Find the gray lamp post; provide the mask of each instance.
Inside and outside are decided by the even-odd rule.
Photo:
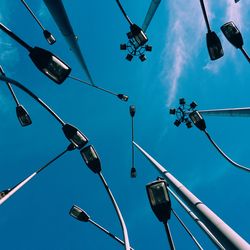
[[[239,235],[211,210],[200,200],[191,192],[180,182],[166,169],[161,165],[150,155],[142,148],[134,142],[135,145],[138,149],[149,161],[167,182],[169,186],[173,188],[176,193],[191,210],[214,236],[225,249],[233,249],[242,250],[249,249],[249,243],[245,240]],[[214,244],[216,244],[216,247],[220,246],[213,241]],[[208,232],[204,231],[207,234],[208,236]],[[212,238],[209,236],[210,240]]]
[[[52,163],[64,155],[66,152],[74,150],[76,147],[72,144],[70,144],[66,149],[51,160],[43,166],[26,178],[13,187],[8,189],[1,192],[0,193],[0,205],[1,205],[13,195],[19,190],[27,183],[33,178],[45,169]]]
[[[109,196],[114,207],[121,225],[123,233],[123,236],[125,244],[124,246],[126,250],[130,250],[130,246],[127,229],[122,215],[114,197],[103,175],[101,171],[101,163],[99,157],[97,153],[92,145],[89,145],[81,150],[80,152],[82,157],[84,161],[91,171],[97,174],[100,178]]]

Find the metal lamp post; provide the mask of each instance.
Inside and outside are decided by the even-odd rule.
[[[156,169],[167,182],[175,191],[176,193],[191,210],[214,236],[225,249],[245,250],[250,248],[250,245],[239,235],[211,210],[200,200],[192,193],[180,182],[166,169],[161,165],[150,155],[142,148],[134,142],[135,145],[138,149],[149,161]],[[211,239],[210,235],[208,235],[208,232],[204,231],[209,237]],[[213,241],[217,248],[218,245]]]
[[[124,241],[125,245],[124,246],[126,250],[130,250],[130,246],[127,229],[122,215],[114,197],[103,175],[101,171],[101,164],[100,159],[97,153],[92,145],[90,145],[86,147],[82,149],[81,149],[80,153],[84,161],[91,171],[97,174],[100,178],[109,196],[117,214],[120,224],[122,228]]]
[[[74,150],[76,147],[72,144],[70,144],[66,149],[51,160],[32,174],[23,180],[13,187],[4,191],[0,192],[0,205],[1,205],[13,195],[19,190],[27,183],[33,178],[46,168],[52,163],[64,155],[66,152]]]
[[[243,166],[232,160],[229,156],[225,154],[221,148],[217,145],[210,135],[206,129],[206,124],[204,119],[201,114],[202,112],[205,114],[215,115],[215,114],[219,115],[220,114],[224,115],[237,116],[241,115],[245,116],[249,115],[250,109],[248,108],[237,109],[215,110],[209,110],[199,111],[195,110],[195,109],[197,105],[194,101],[189,106],[189,108],[185,103],[185,99],[181,98],[179,102],[180,102],[180,106],[176,109],[170,109],[170,114],[172,115],[176,115],[177,119],[174,123],[178,127],[181,123],[185,123],[188,128],[192,128],[192,123],[198,128],[205,133],[207,137],[212,144],[223,157],[234,166],[240,169],[245,171],[250,172],[250,168]]]
[[[70,215],[74,218],[82,222],[89,222],[96,227],[112,238],[118,242],[122,245],[124,246],[125,245],[124,241],[123,241],[119,238],[103,227],[90,218],[90,216],[82,209],[79,206],[73,205],[69,212]],[[133,250],[132,246],[130,249],[131,250]]]

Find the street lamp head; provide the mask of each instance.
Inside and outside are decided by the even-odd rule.
[[[83,210],[79,207],[75,205],[73,205],[69,212],[70,215],[76,219],[83,222],[88,222],[90,218],[90,216]]]
[[[101,171],[101,165],[99,157],[97,153],[92,145],[89,145],[81,150],[80,153],[87,166],[95,173],[100,173]]]
[[[16,111],[17,117],[19,121],[22,126],[27,126],[33,123],[32,122],[32,121],[28,113],[22,105],[18,105],[16,108]]]
[[[62,128],[63,132],[66,137],[73,145],[79,149],[80,149],[88,143],[88,138],[79,130],[75,127],[69,124],[64,124]]]
[[[43,33],[45,38],[50,45],[54,44],[56,41],[56,40],[52,34],[47,30],[43,30]]]
[[[132,34],[132,38],[134,38],[136,42],[138,47],[141,46],[143,46],[148,40],[147,36],[146,35],[140,27],[135,24],[132,24],[130,27],[131,32]]]
[[[130,174],[131,178],[136,178],[137,174],[136,169],[137,168],[133,167],[132,166]]]
[[[218,59],[224,55],[223,49],[221,44],[220,40],[215,32],[211,31],[209,31],[206,36],[207,46],[209,54],[211,60],[214,60]]]
[[[243,44],[243,39],[241,34],[239,30],[236,26],[232,21],[230,21],[221,26],[221,29],[223,33],[227,39],[231,44],[237,48],[242,48]]]
[[[130,105],[130,108],[129,109],[131,117],[134,117],[136,111],[136,107],[134,105]]]
[[[167,188],[167,184],[165,180],[159,179],[158,180],[153,182],[146,185],[147,194],[150,202],[151,207],[157,218],[162,222],[166,222],[170,219],[171,209],[171,203],[169,195]]]
[[[198,111],[194,111],[190,113],[189,116],[192,121],[196,127],[203,131],[207,128],[206,127],[205,121],[201,115]]]
[[[52,80],[58,84],[60,84],[67,78],[71,71],[71,68],[59,58],[53,54],[51,52],[44,49],[37,47],[33,47],[35,48],[31,48],[29,56],[38,69],[48,77]]]
[[[129,98],[127,95],[121,94],[117,94],[117,97],[123,101],[127,102]]]

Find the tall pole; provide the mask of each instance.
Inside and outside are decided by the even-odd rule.
[[[134,142],[135,145],[139,150],[152,164],[160,173],[164,179],[166,179],[168,183],[175,191],[177,195],[179,195],[190,208],[200,219],[226,249],[234,250],[245,250],[250,249],[250,244],[239,235],[231,228],[219,217],[211,210],[200,200],[192,193],[180,182],[161,165],[151,156],[147,152]]]
[[[98,174],[109,196],[115,209],[117,214],[122,228],[124,239],[124,240],[125,246],[124,244],[125,250],[130,250],[130,245],[128,235],[127,228],[119,208],[111,191],[104,177],[101,172],[99,173]]]
[[[42,171],[59,158],[63,156],[66,152],[74,150],[75,148],[73,144],[70,144],[66,149],[51,160],[42,167],[40,168],[32,174],[19,183],[8,191],[6,195],[5,195],[1,198],[0,199],[0,205],[1,205],[13,195],[27,183],[34,177]]]

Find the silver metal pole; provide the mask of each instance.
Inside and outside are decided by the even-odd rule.
[[[134,144],[141,152],[155,167],[160,173],[168,183],[190,208],[200,219],[226,249],[234,250],[250,250],[250,244],[239,235],[231,228],[211,210],[204,204],[180,182],[162,166],[152,157],[144,150],[137,144],[134,141]]]
[[[204,224],[205,223],[201,222],[199,218],[190,210],[188,206],[186,206],[184,202],[168,187],[168,191],[172,194],[179,204],[185,209],[188,214],[194,221],[207,235],[210,239],[211,240],[212,240],[214,244],[218,246],[218,250],[219,249],[225,250],[225,249],[215,237],[208,229]]]

